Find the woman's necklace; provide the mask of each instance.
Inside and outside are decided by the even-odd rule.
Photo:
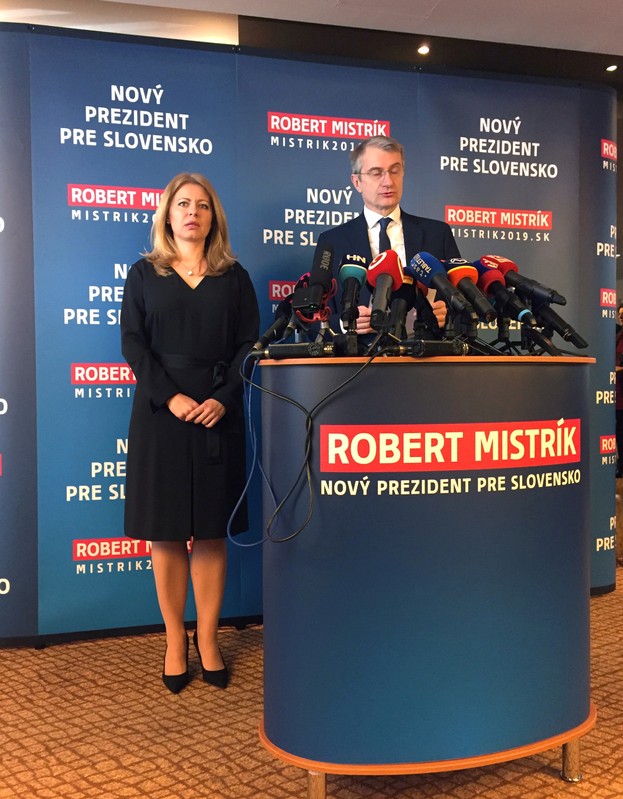
[[[198,264],[190,269],[182,265],[181,266],[182,269],[185,269],[188,276],[194,276],[196,271],[196,276],[203,276],[206,270],[202,268],[205,262],[205,258],[203,258],[197,263]]]

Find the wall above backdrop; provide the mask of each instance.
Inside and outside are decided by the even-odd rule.
[[[313,3],[293,3],[288,0],[139,0],[123,3],[106,0],[78,0],[69,5],[61,0],[0,0],[0,21],[216,43],[264,47],[338,56],[412,62],[422,66],[473,69],[601,82],[623,89],[623,38],[613,19],[614,4],[609,0],[591,2],[555,0],[506,5],[502,13],[497,0],[475,0],[467,5],[459,0],[401,0],[382,7],[372,0],[319,0]],[[431,48],[425,57],[416,53],[422,43]],[[619,68],[607,73],[610,66]]]

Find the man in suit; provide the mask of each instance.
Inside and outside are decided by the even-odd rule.
[[[321,234],[316,248],[322,248],[329,243],[334,250],[334,264],[340,264],[345,255],[354,254],[363,256],[369,262],[380,252],[391,248],[397,252],[403,264],[408,264],[417,252],[428,252],[442,260],[461,256],[450,228],[445,222],[411,215],[402,210],[399,205],[403,190],[404,166],[404,149],[400,143],[390,137],[378,136],[361,141],[350,155],[352,169],[351,178],[354,187],[363,196],[364,212],[354,219]],[[363,304],[358,307],[357,332],[361,334],[373,332],[370,326],[370,308]],[[430,307],[418,293],[419,303],[415,309],[421,319],[434,325]],[[432,311],[440,327],[444,325],[446,314],[445,302],[435,300],[432,304]],[[360,297],[360,301],[367,299],[365,286]]]

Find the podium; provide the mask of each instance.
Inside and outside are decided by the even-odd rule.
[[[271,520],[275,504],[287,499],[271,524],[264,552],[264,715],[260,730],[261,743],[280,760],[308,770],[310,796],[324,797],[326,774],[407,774],[470,768],[522,757],[562,745],[564,779],[579,780],[579,739],[596,723],[589,686],[588,385],[589,358],[472,357],[418,359],[382,358],[365,365],[365,360],[344,358],[262,362],[262,413],[263,463],[272,490],[264,489],[265,523]],[[304,466],[308,446],[309,483]]]

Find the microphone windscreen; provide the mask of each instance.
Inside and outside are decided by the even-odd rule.
[[[412,283],[417,290],[417,292],[426,298],[429,290],[427,286],[423,283],[418,280],[414,270],[412,264],[409,264],[404,267],[403,271],[404,275],[404,282],[408,282]]]
[[[472,282],[477,284],[478,278],[478,271],[472,264],[466,263],[454,264],[450,261],[445,263],[446,270],[448,277],[454,286],[458,286],[460,281],[466,278]]]
[[[356,279],[360,286],[362,286],[367,276],[367,271],[365,267],[359,264],[349,263],[344,263],[340,268],[338,275],[338,279],[341,286],[344,286],[345,281],[350,278]]]
[[[414,273],[417,280],[430,288],[431,281],[436,274],[441,274],[445,276],[446,272],[439,259],[427,252],[420,252],[415,255],[410,262],[410,266]]]
[[[321,248],[317,248],[314,254],[314,259],[310,273],[309,282],[310,287],[318,285],[322,286],[324,293],[328,293],[332,289],[333,271],[333,258],[334,250],[331,244],[327,244]]]
[[[503,275],[497,267],[493,266],[492,262],[487,262],[486,256],[474,262],[474,266],[478,273],[479,277],[477,283],[478,287],[486,294],[490,294],[489,289],[492,283],[499,283],[505,286],[505,280]]]
[[[504,275],[509,271],[518,272],[518,267],[515,262],[503,256],[495,255],[485,255],[480,257],[480,261],[489,266],[496,268]]]
[[[368,268],[366,277],[369,284],[375,288],[378,277],[382,274],[386,274],[392,276],[392,292],[400,287],[404,280],[404,275],[400,259],[397,253],[393,250],[388,250],[379,254],[370,264]]]
[[[344,255],[341,262],[340,267],[351,264],[358,265],[367,268],[368,264],[368,260],[364,256],[357,254],[353,253],[349,253]]]

